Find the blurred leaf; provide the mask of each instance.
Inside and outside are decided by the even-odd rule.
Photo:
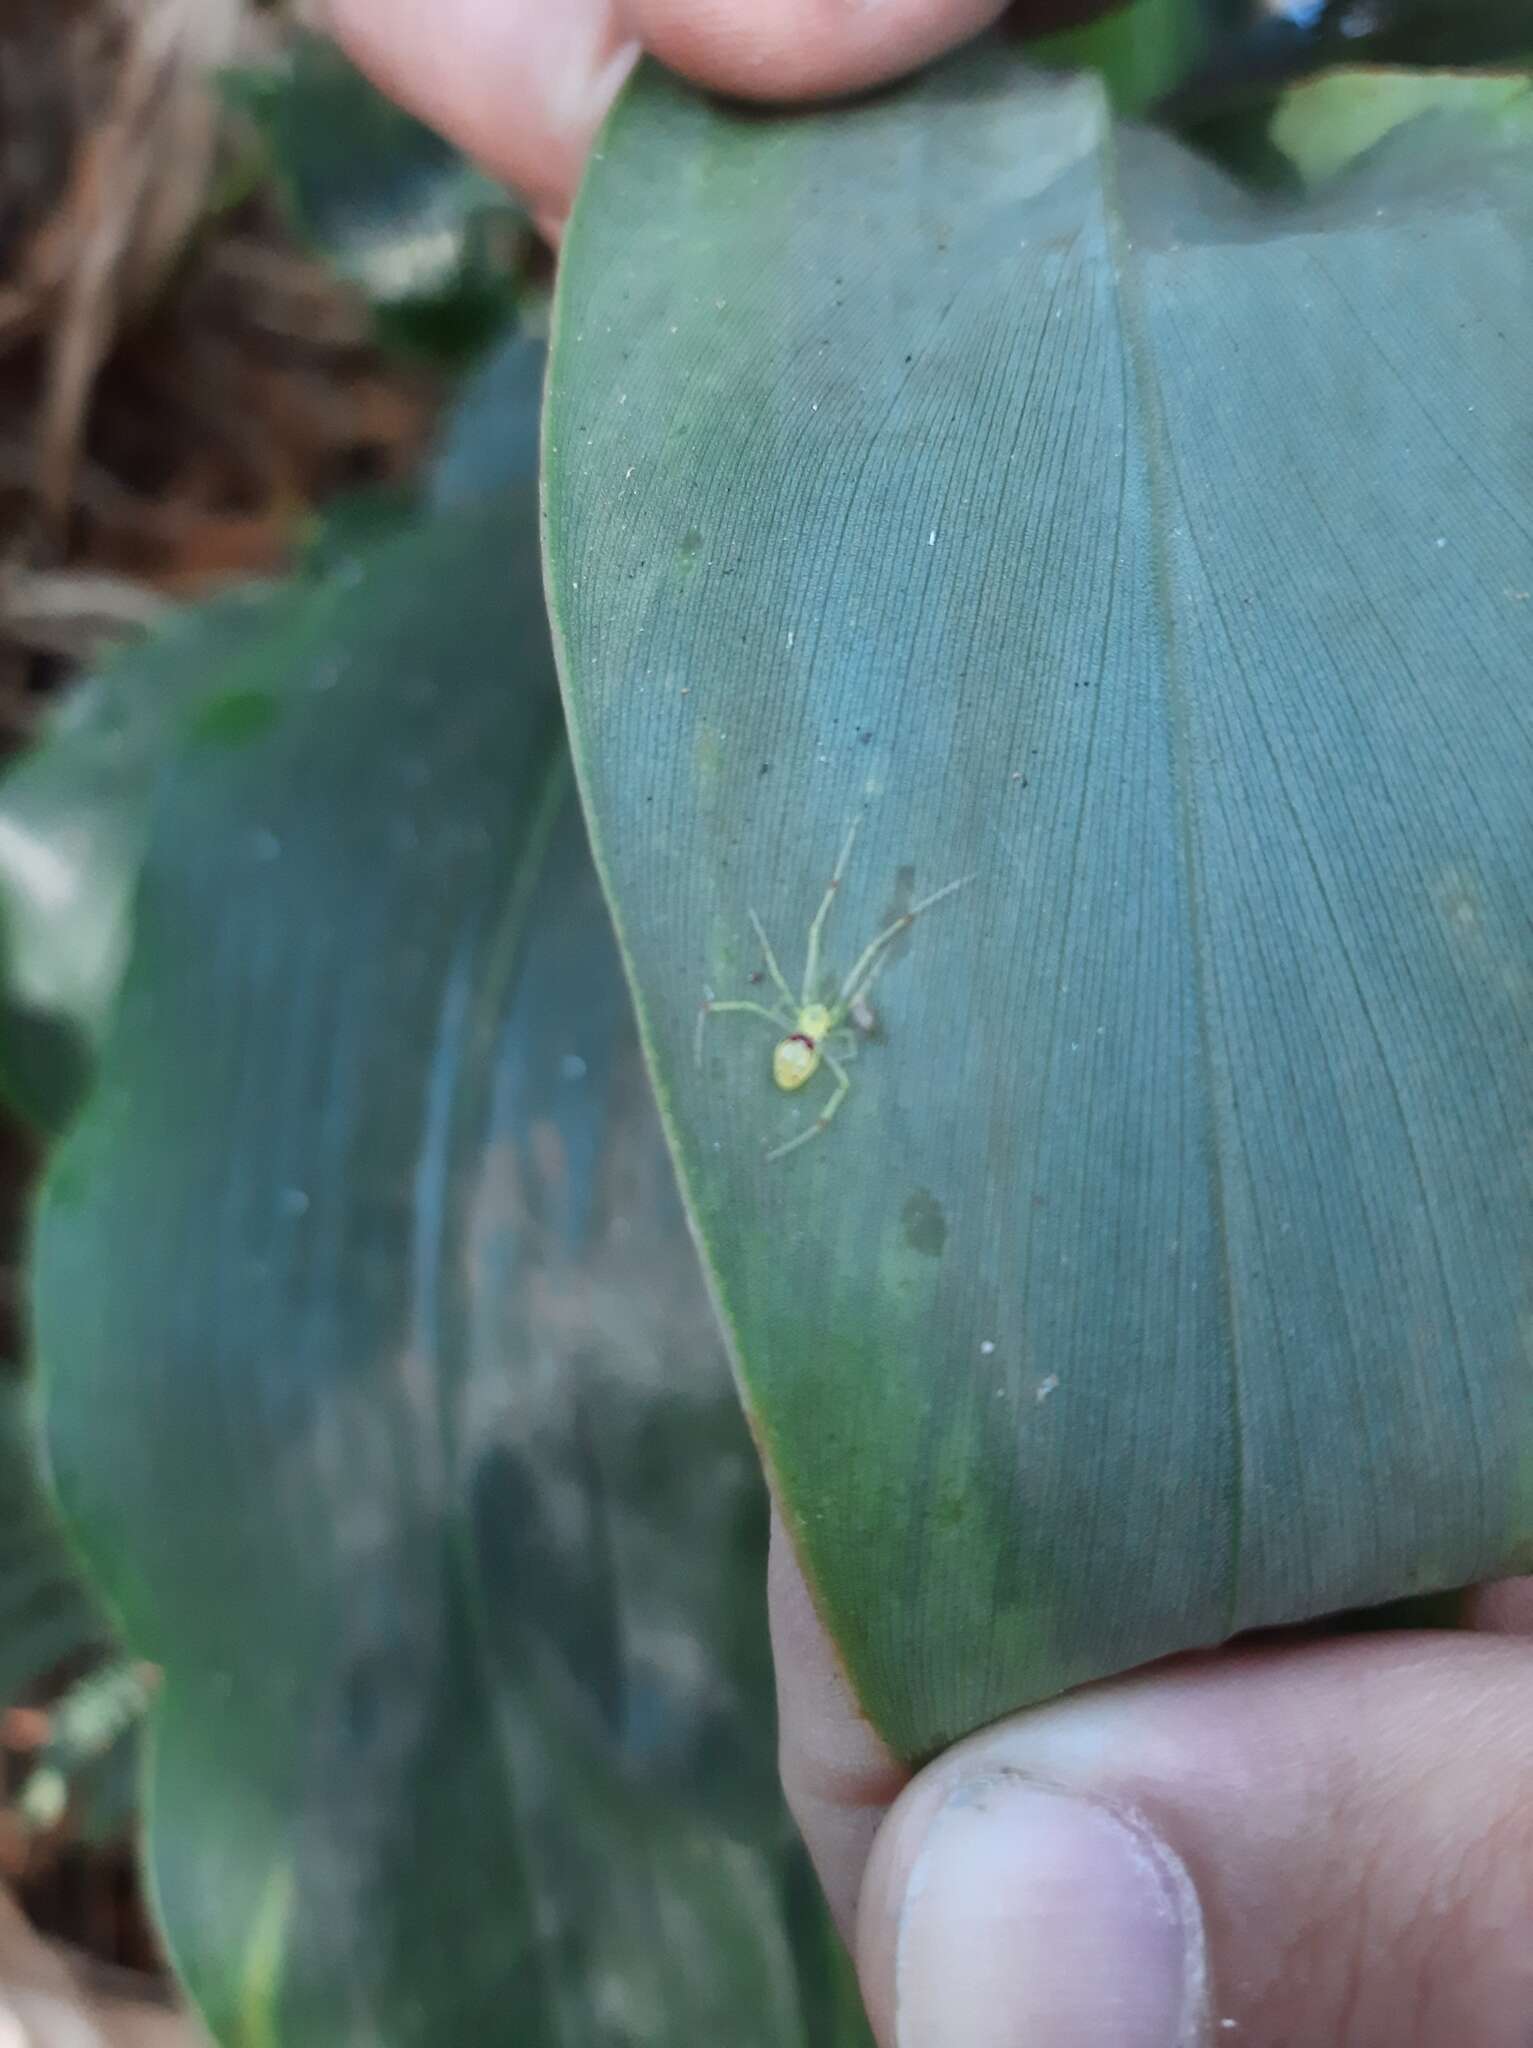
[[[1228,12],[1228,0],[1130,0],[1128,5],[1106,7],[1086,23],[1031,41],[1030,54],[1035,62],[1059,70],[1097,71],[1114,105],[1126,113],[1143,112],[1173,90],[1203,63],[1218,21]]]
[[[126,962],[132,898],[166,737],[192,720],[237,727],[266,717],[268,701],[222,688],[226,664],[255,636],[272,631],[292,602],[284,595],[255,591],[220,600],[178,617],[162,632],[119,656],[97,677],[78,684],[61,701],[40,742],[0,778],[0,934],[4,948],[4,1003],[0,1010],[0,1090],[26,1121],[55,1132],[79,1104]]]
[[[252,689],[226,679],[241,649],[276,635],[302,604],[301,588],[250,588],[177,613],[158,633],[118,654],[95,676],[76,682],[60,701],[40,740],[0,776],[0,936],[4,975],[0,1019],[0,1094],[29,1124],[56,1133],[78,1106],[126,964],[133,897],[161,763],[189,722],[200,732],[236,738],[267,723],[286,678]],[[429,487],[442,508],[493,498],[511,478],[535,475],[535,441],[528,467],[526,415],[539,401],[543,344],[513,333],[468,386],[465,416],[450,416],[439,479]],[[315,522],[299,564],[304,579],[346,578],[379,542],[408,530],[426,510],[422,492],[375,490],[333,500]]]
[[[430,500],[438,510],[455,510],[485,501],[511,479],[532,482],[538,474],[540,423],[546,344],[542,337],[516,331],[505,338],[467,382],[459,397],[433,465]]]
[[[1525,0],[1291,0],[1287,7],[1249,7],[1243,27],[1216,39],[1205,60],[1174,93],[1170,108],[1180,119],[1207,122],[1259,108],[1298,79],[1336,67],[1351,70],[1376,64],[1423,68],[1525,65],[1533,60],[1533,16]]]
[[[84,1590],[78,1569],[42,1491],[25,1389],[7,1378],[0,1378],[0,1710],[15,1703],[64,1661],[105,1647],[109,1633],[98,1608]]]
[[[1471,119],[1485,136],[1512,148],[1533,146],[1533,83],[1525,74],[1484,75],[1380,69],[1372,71],[1336,71],[1292,88],[1277,105],[1270,124],[1270,141],[1308,186],[1319,187],[1341,174],[1400,130],[1427,119],[1449,124]],[[1418,129],[1410,147],[1419,148],[1423,131]]]
[[[1524,338],[1533,280],[1533,152],[1479,119],[1413,121],[1311,204],[1256,200],[1165,136],[1109,123],[1095,83],[1043,79],[991,41],[860,107],[776,119],[710,104],[647,68],[612,116],[566,239],[548,390],[545,552],[578,769],[664,1112],[748,1400],[811,1579],[869,1714],[912,1757],[1027,1701],[1231,1633],[1533,1567],[1533,1333],[1527,1252],[1533,1203],[1533,741],[1526,683],[1533,584],[1533,399]],[[762,1150],[810,1129],[831,1091],[777,1092],[761,1020],[722,1014],[693,1059],[702,997],[772,999],[753,909],[791,973],[854,818],[864,822],[826,932],[835,971],[924,891],[976,878],[900,941],[845,1109],[819,1140],[769,1166]]]
[[[128,1734],[114,1743],[105,1754],[86,1763],[72,1778],[70,1825],[73,1836],[91,1846],[115,1846],[133,1840],[138,1823],[141,1795],[142,1755],[141,1728],[136,1724]]]
[[[132,1650],[165,1671],[153,1718],[151,1879],[177,1966],[225,2044],[684,2044],[806,2048],[853,2037],[821,2023],[837,1985],[813,1959],[824,1917],[792,1936],[785,1906],[799,1866],[777,1790],[763,1598],[764,1496],[677,1199],[570,787],[527,492],[395,540],[312,591],[224,664],[219,692],[272,706],[261,725],[182,733],[159,776],[127,970],[90,1098],[51,1170],[40,1217],[35,1297],[51,1451],[64,1506]]]
[[[405,532],[420,520],[423,509],[421,490],[414,485],[366,487],[332,498],[312,520],[299,561],[300,571],[310,577],[320,577],[345,569],[347,565],[385,541]]]
[[[274,171],[297,231],[363,292],[374,306],[385,341],[450,363],[472,359],[499,333],[516,307],[527,237],[523,217],[506,191],[468,163],[449,143],[376,90],[326,39],[300,35],[281,71],[234,73],[228,81],[229,94],[255,118],[266,138]]]

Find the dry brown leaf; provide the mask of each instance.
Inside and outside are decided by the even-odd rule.
[[[242,0],[139,0],[109,110],[80,152],[67,205],[72,258],[50,344],[49,374],[39,436],[38,485],[44,528],[56,546],[63,539],[93,386],[122,323],[157,287],[203,209],[218,125],[210,74],[232,55],[238,39]]]
[[[103,1995],[90,1982],[91,1973],[40,1938],[8,1895],[0,1888],[0,2048],[207,2048],[207,2037],[190,2017],[151,2003]]]
[[[0,565],[0,629],[18,646],[84,663],[94,662],[116,645],[149,632],[164,619],[170,608],[164,597],[129,579],[88,570],[37,571],[16,564]]]
[[[70,266],[71,240],[66,210],[62,205],[77,139],[93,122],[109,80],[122,28],[116,0],[6,0],[0,37],[0,297],[0,347],[39,329]]]

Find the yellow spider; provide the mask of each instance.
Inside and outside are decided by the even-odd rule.
[[[810,1127],[767,1153],[768,1161],[778,1160],[819,1136],[828,1126],[850,1091],[851,1081],[845,1064],[857,1055],[857,1038],[845,1020],[865,1010],[868,993],[887,960],[889,948],[922,914],[975,879],[966,876],[919,900],[869,943],[830,1001],[822,1000],[820,954],[822,934],[843,877],[860,824],[858,819],[850,828],[827,889],[809,930],[802,994],[794,996],[780,968],[759,916],[753,909],[748,913],[762,948],[768,973],[782,1001],[771,1007],[749,1000],[705,1000],[698,1014],[695,1052],[700,1065],[707,1019],[714,1014],[735,1013],[759,1016],[784,1033],[773,1051],[772,1076],[778,1089],[790,1093],[803,1089],[824,1064],[834,1078],[835,1088],[823,1112]]]

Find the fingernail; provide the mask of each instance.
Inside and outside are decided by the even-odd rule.
[[[1206,1981],[1202,1919],[1195,1890],[1180,1860],[1139,1821],[1105,1805],[1010,1775],[993,1775],[961,1787],[942,1807],[913,1866],[899,1921],[896,1957],[897,2048],[1193,2048],[1205,2038]]]

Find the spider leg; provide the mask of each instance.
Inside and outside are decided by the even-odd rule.
[[[788,1011],[796,1014],[797,1005],[776,958],[760,918],[752,908],[748,913],[762,948],[770,976]]]
[[[827,1128],[851,1089],[851,1078],[839,1060],[826,1051],[823,1055],[825,1063],[835,1078],[836,1086],[824,1110],[812,1125],[792,1139],[768,1152],[766,1158],[768,1163],[781,1159],[821,1135]]]
[[[710,1015],[722,1013],[740,1013],[756,1015],[771,1023],[775,1029],[792,1028],[792,1020],[763,1005],[747,1000],[718,1001],[709,999],[700,1006],[695,1033],[695,1061],[701,1066],[706,1022]]]
[[[869,944],[843,983],[837,1007],[848,1011],[863,1002],[887,959],[889,947],[925,912],[963,888],[976,877],[970,875],[948,884],[914,904]]]
[[[802,1006],[806,1007],[814,1001],[820,968],[820,951],[823,929],[839,889],[861,821],[860,817],[853,820],[835,866],[831,880],[810,928],[806,958]]]

